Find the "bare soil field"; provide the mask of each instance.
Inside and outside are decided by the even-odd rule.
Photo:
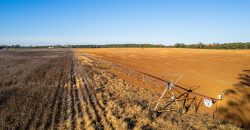
[[[239,75],[240,74],[244,73],[244,70],[250,70],[250,50],[217,50],[195,49],[168,49],[136,48],[130,49],[126,48],[122,49],[115,48],[113,49],[82,49],[81,51],[103,57],[114,62],[127,66],[164,79],[171,79],[176,77],[166,76],[169,74],[184,74],[183,78],[178,82],[178,84],[185,87],[190,88],[194,86],[200,86],[197,90],[197,92],[210,96],[215,97],[222,91],[226,89],[231,88],[236,84],[240,82]]]
[[[92,54],[101,58],[129,67],[166,80],[176,80],[178,75],[176,76],[168,76],[172,74],[184,74],[183,78],[176,84],[186,88],[196,88],[195,92],[216,98],[221,92],[225,92],[225,98],[222,102],[218,103],[218,111],[227,118],[248,125],[250,124],[250,87],[250,50],[217,50],[195,49],[177,49],[173,48],[169,49],[165,48],[130,48],[132,49],[124,48],[103,48],[99,49],[78,49],[77,52]],[[162,88],[157,92],[163,92]],[[136,85],[144,87],[138,84]],[[159,88],[153,88],[156,90]]]
[[[81,52],[68,49],[17,49],[13,50],[0,51],[0,102],[0,129],[91,129],[180,129],[241,129],[230,122],[218,120],[200,113],[189,113],[181,115],[175,112],[170,112],[152,117],[151,111],[148,110],[148,105],[151,99],[158,98],[155,94],[141,87],[131,84],[111,73],[89,58],[85,56]]]

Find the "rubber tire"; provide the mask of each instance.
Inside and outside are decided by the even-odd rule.
[[[181,107],[179,110],[179,114],[183,115],[184,114],[187,112],[187,108],[185,107]]]

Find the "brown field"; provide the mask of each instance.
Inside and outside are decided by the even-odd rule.
[[[245,72],[243,70],[250,70],[250,50],[217,50],[195,49],[145,49],[147,48],[119,49],[116,48],[112,49],[83,49],[80,51],[104,57],[112,61],[144,72],[158,77],[164,79],[171,79],[177,77],[168,77],[165,75],[172,74],[184,74],[184,76],[178,83],[178,84],[187,88],[191,88],[194,86],[200,86],[197,90],[197,92],[211,96],[216,98],[222,91],[231,88],[236,84],[240,82],[239,75]]]
[[[151,62],[156,58],[157,53],[162,54],[158,57],[164,59],[168,54],[163,50],[154,51],[154,49],[128,49],[127,52],[122,49],[115,50],[97,49],[83,49],[74,51],[70,49],[14,49],[10,50],[0,50],[0,107],[0,129],[95,129],[176,129],[240,129],[240,127],[227,120],[214,119],[210,116],[202,113],[188,113],[181,115],[175,112],[164,113],[153,117],[151,111],[147,108],[151,100],[159,97],[153,93],[135,84],[131,84],[102,67],[93,60],[83,55],[83,52],[93,53],[104,56],[110,59],[109,51],[113,51],[112,60],[115,62],[127,65],[130,67],[138,69],[143,66],[142,70],[148,73],[152,71],[156,75],[161,73],[161,70],[157,64],[168,67],[166,68],[175,67],[174,61],[169,65],[165,62]],[[242,60],[250,58],[247,51],[239,51],[231,58],[237,60],[240,56],[239,64],[230,65],[236,68],[240,72],[250,66],[247,62]],[[188,83],[186,79],[188,74],[194,71],[180,72],[184,70],[185,65],[180,64],[179,69],[167,73],[184,73],[185,77],[181,80],[181,84],[187,86],[197,85],[198,82],[203,90],[203,84],[194,80],[194,84],[183,84]],[[175,61],[182,64],[180,56],[176,56]],[[192,64],[188,58],[182,62]],[[201,50],[197,50],[191,53],[199,54]],[[243,122],[240,120],[246,128],[248,122]],[[144,60],[135,60],[138,57]],[[150,63],[150,66],[141,63]],[[183,50],[178,50],[184,54]],[[227,63],[229,61],[221,59]],[[238,81],[236,77],[233,81]],[[199,70],[203,70],[198,68],[196,74]],[[218,58],[215,62],[220,61]],[[129,50],[132,53],[128,54]],[[232,73],[237,73],[233,70]]]
[[[197,49],[155,48],[109,48],[107,49],[104,48],[100,49],[78,49],[79,52],[93,54],[102,58],[128,67],[167,80],[176,80],[177,76],[165,76],[171,74],[184,74],[183,78],[176,84],[186,88],[196,88],[195,92],[216,98],[221,92],[225,92],[225,100],[219,103],[218,106],[220,113],[226,114],[226,118],[232,118],[238,122],[243,122],[246,124],[250,124],[250,116],[244,116],[246,115],[250,115],[250,77],[250,50],[215,50]],[[164,91],[161,87],[160,92]]]

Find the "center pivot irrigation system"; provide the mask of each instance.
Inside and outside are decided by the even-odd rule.
[[[118,64],[117,64],[102,57],[100,57],[88,54],[82,54],[82,55],[87,57],[99,64],[101,66],[105,66],[106,69],[110,69],[114,70],[118,72],[119,71],[126,74],[127,76],[135,78],[143,81],[143,83],[148,84],[159,87],[159,86],[163,88],[161,91],[162,93],[159,98],[155,101],[152,101],[149,105],[150,110],[161,113],[162,112],[176,111],[180,113],[181,114],[185,114],[187,111],[192,110],[197,113],[203,101],[203,106],[204,106],[209,109],[208,111],[212,112],[212,116],[215,117],[215,112],[217,108],[217,103],[221,100],[223,99],[223,92],[216,98],[210,97],[193,91],[197,88],[187,89],[185,88],[176,84],[183,76],[183,74],[171,74],[173,75],[171,76],[176,75],[180,76],[174,81],[171,81],[165,80],[149,74]]]

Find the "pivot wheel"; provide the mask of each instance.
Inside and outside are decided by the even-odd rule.
[[[179,110],[179,114],[183,115],[184,114],[187,112],[187,108],[185,107],[181,107]]]

